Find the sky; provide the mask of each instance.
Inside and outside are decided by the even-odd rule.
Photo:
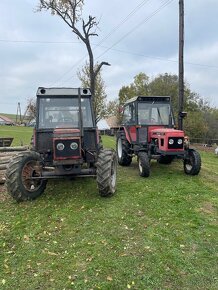
[[[0,0],[0,113],[16,113],[19,101],[23,113],[26,109],[27,100],[35,97],[38,86],[51,87],[77,87],[81,85],[77,75],[78,70],[84,65],[87,59],[87,54],[84,44],[72,33],[70,29],[59,17],[51,15],[48,11],[36,12],[38,0]],[[179,0],[138,0],[134,1],[118,0],[103,1],[99,0],[85,0],[83,15],[84,19],[91,15],[96,17],[99,22],[97,31],[98,37],[92,37],[92,44],[95,60],[99,62],[104,61],[109,62],[112,66],[103,66],[102,75],[105,82],[108,101],[117,98],[120,88],[124,85],[129,85],[133,80],[134,76],[141,72],[146,73],[151,79],[159,74],[166,73],[178,74],[178,36]],[[189,84],[191,89],[197,93],[213,107],[218,108],[218,38],[217,34],[218,20],[218,0],[184,0],[185,8],[185,38],[184,57],[185,81]]]

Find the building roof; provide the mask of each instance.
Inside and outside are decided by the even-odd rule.
[[[7,123],[14,123],[14,121],[7,117],[2,115],[0,115],[0,121],[3,121]]]
[[[97,126],[99,130],[107,130],[111,128],[109,126],[105,119],[103,119],[97,122]]]
[[[110,128],[113,127],[117,127],[118,125],[118,121],[116,116],[111,116],[105,119]]]

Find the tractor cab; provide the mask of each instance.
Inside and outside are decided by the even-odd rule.
[[[124,109],[123,119],[123,123],[129,124],[134,123],[138,125],[147,126],[151,126],[172,127],[174,124],[174,120],[172,112],[171,105],[170,97],[145,97],[139,96],[141,97],[136,97],[131,99],[125,104]]]
[[[84,159],[87,163],[94,162],[94,153],[99,148],[98,140],[98,136],[96,128],[94,115],[92,107],[92,97],[89,89],[59,88],[39,88],[37,92],[37,112],[35,136],[35,150],[44,155],[44,160],[50,164],[63,165],[71,163],[83,163]]]

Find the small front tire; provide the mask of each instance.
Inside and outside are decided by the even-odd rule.
[[[201,159],[200,155],[196,150],[192,149],[188,149],[186,158],[184,160],[184,172],[189,175],[198,175],[200,171],[201,167]]]

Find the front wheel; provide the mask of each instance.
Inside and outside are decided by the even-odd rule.
[[[193,149],[188,149],[186,158],[184,160],[184,172],[189,175],[198,175],[200,171],[201,167],[201,158],[199,153]]]
[[[146,152],[140,152],[138,155],[138,160],[139,172],[140,176],[145,177],[149,177],[150,173],[150,163],[148,155]]]
[[[107,197],[113,195],[116,189],[116,185],[117,165],[117,160],[115,151],[111,149],[102,149],[99,154],[98,156],[97,169],[97,182],[100,196],[105,197]]]
[[[36,198],[42,194],[45,190],[47,181],[39,178],[41,176],[42,160],[39,154],[33,151],[28,151],[17,154],[11,161],[8,166],[6,173],[6,187],[8,192],[15,200],[19,201],[32,200]]]

